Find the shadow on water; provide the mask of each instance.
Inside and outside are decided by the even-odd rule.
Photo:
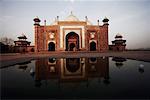
[[[146,89],[150,82],[146,83],[149,73],[145,73],[145,66],[140,62],[132,60],[129,60],[122,58],[115,57],[111,58],[105,57],[97,58],[93,57],[91,58],[64,58],[60,59],[54,58],[46,58],[34,60],[15,65],[11,67],[1,69],[2,75],[2,86],[1,84],[2,92],[2,98],[9,98],[7,99],[14,98],[149,98],[148,92],[150,91]],[[133,85],[132,81],[139,83],[140,84]],[[141,62],[146,65],[150,65],[150,63]],[[148,72],[150,72],[150,68],[146,68]],[[144,77],[139,74],[140,71]],[[139,87],[140,85],[144,85],[143,87]],[[142,93],[139,91],[142,90]]]

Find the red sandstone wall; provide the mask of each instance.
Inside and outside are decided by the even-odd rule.
[[[55,44],[55,50],[58,51],[60,50],[59,45],[60,41],[59,40],[60,37],[59,36],[60,29],[59,31],[59,26],[55,25],[51,26],[41,26],[35,25],[35,52],[47,51],[48,49],[48,44],[47,44],[49,40],[49,34],[50,32],[54,32],[55,34],[56,43]],[[96,44],[97,51],[104,52],[108,50],[108,25],[104,25],[102,26],[87,26],[85,27],[86,31],[85,29],[86,34],[85,39],[86,50],[88,51],[90,50],[89,47],[90,47],[89,40],[91,39],[90,36],[90,32],[94,32],[96,33],[95,36],[94,40],[98,41],[96,42],[97,46]],[[46,35],[44,39],[44,34]]]
[[[99,32],[100,36],[100,44],[99,42],[100,47],[100,51],[103,52],[107,51],[108,49],[108,25],[103,25],[100,30],[100,34]]]

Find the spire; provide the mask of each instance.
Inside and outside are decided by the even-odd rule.
[[[58,15],[56,20],[59,21],[59,17]]]
[[[38,16],[34,17],[37,18],[38,18]]]
[[[71,11],[71,15],[73,15],[73,11]]]
[[[23,32],[21,35],[24,36],[25,36]]]
[[[87,16],[85,16],[85,20],[87,24],[88,25],[92,25],[92,24],[89,20]]]
[[[44,24],[46,27],[46,20],[44,20]]]
[[[99,20],[97,20],[98,25],[99,27]]]
[[[88,17],[86,15],[85,17],[86,23],[88,21]]]

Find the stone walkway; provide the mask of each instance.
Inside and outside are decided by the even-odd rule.
[[[21,54],[17,53],[7,54],[1,54],[0,59],[0,66],[1,68],[12,65],[23,62],[28,61],[34,59],[47,57],[64,58],[71,58],[88,57],[104,57],[102,56],[109,57],[121,57],[131,59],[139,60],[143,61],[150,62],[150,51],[125,51],[123,52],[109,52],[105,53],[91,52],[55,52],[39,53],[35,53]]]

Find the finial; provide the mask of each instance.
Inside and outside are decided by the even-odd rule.
[[[89,19],[87,18],[89,17],[85,16],[86,19]]]
[[[73,15],[73,11],[71,11],[71,15]]]
[[[57,22],[59,20],[59,16],[57,16]]]
[[[24,32],[23,34],[22,32],[22,36],[25,36]]]
[[[99,20],[97,20],[98,24],[99,26]]]
[[[46,27],[46,20],[44,20],[44,24]]]
[[[86,16],[85,15],[85,20],[88,21],[88,17]]]

